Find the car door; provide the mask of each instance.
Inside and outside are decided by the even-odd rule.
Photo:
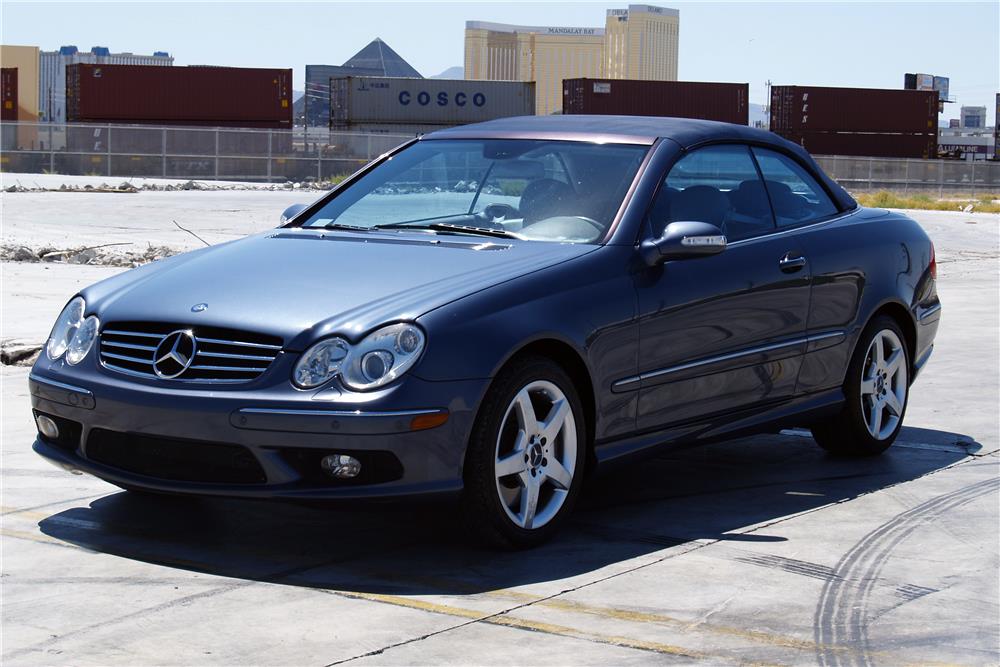
[[[718,255],[665,262],[636,274],[640,329],[638,429],[649,430],[792,396],[805,344],[804,338],[809,302],[809,268],[795,233],[778,231],[758,168],[748,146],[731,144],[704,147],[686,154],[670,169],[649,212],[646,234],[658,237],[669,222],[695,220],[718,225],[727,237],[728,247]]]
[[[840,385],[851,353],[851,347],[846,332],[857,318],[866,279],[856,244],[865,242],[855,229],[848,228],[834,229],[822,222],[835,220],[843,215],[827,192],[808,169],[791,156],[767,148],[753,147],[752,151],[762,174],[779,229],[800,230],[797,234],[808,255],[812,281],[807,331],[810,340],[799,374],[796,392],[811,393]]]

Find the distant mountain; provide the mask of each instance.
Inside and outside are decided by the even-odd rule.
[[[460,66],[453,66],[438,74],[430,77],[433,79],[464,79],[464,67]]]
[[[300,91],[294,90],[292,92],[293,103],[298,101],[298,100],[304,96],[304,91]]]

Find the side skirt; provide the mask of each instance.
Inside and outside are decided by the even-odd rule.
[[[625,462],[668,449],[680,448],[766,432],[776,432],[784,428],[804,426],[819,418],[837,413],[841,408],[845,399],[840,387],[799,397],[777,403],[734,411],[691,422],[672,425],[664,429],[599,443],[594,448],[599,471],[603,472]]]

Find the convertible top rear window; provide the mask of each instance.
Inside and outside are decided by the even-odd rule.
[[[530,240],[581,243],[594,243],[605,236],[650,147],[624,144],[605,145],[583,142],[535,140],[454,139],[420,141],[392,156],[337,194],[300,224],[304,227],[340,227],[374,229],[421,229],[437,233],[475,233],[484,231]]]

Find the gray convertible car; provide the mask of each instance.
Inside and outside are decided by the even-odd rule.
[[[384,155],[308,206],[293,208],[276,229],[148,264],[81,290],[64,308],[29,378],[40,454],[68,469],[85,471],[131,491],[293,500],[443,496],[457,500],[475,533],[502,545],[529,546],[544,540],[566,520],[588,473],[606,464],[666,447],[796,426],[810,428],[820,446],[840,455],[874,455],[890,446],[901,428],[912,383],[930,356],[940,315],[933,244],[917,224],[902,214],[862,208],[800,148],[768,132],[707,121],[637,117],[555,116],[506,119],[432,133]]]

